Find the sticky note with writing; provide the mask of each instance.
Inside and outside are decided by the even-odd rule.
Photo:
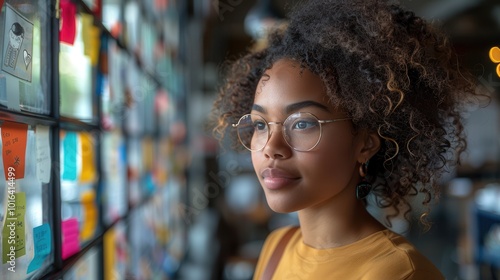
[[[34,256],[27,269],[27,274],[40,268],[46,258],[51,252],[52,247],[51,240],[51,229],[49,224],[43,224],[39,226],[34,228],[33,227],[34,250]]]
[[[11,178],[15,180],[24,178],[25,166],[25,158],[27,138],[27,133],[28,125],[19,123],[5,121],[1,126],[2,148],[2,157],[4,168],[4,174],[7,181]],[[13,176],[9,176],[9,171],[11,171]]]
[[[25,223],[26,201],[26,197],[24,192],[20,192],[16,193],[7,193],[7,207],[5,221],[2,233],[2,263],[13,262],[15,263],[15,259],[25,255]]]
[[[35,134],[36,136],[36,172],[38,180],[43,183],[47,183],[50,181],[51,165],[51,158],[49,138],[49,127],[40,125],[37,125]]]

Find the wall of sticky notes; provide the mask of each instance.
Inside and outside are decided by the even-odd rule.
[[[0,250],[2,257],[0,279],[11,279],[12,273],[21,278],[33,277],[49,267],[54,258],[49,200],[49,183],[52,165],[50,159],[51,149],[51,128],[43,125],[30,125],[23,123],[2,120],[0,126],[2,159],[0,163],[0,167],[3,171],[0,176],[0,205],[0,215],[2,223],[1,236],[1,246]]]
[[[188,12],[173,1],[107,0],[76,0],[40,1],[0,0],[0,91],[0,182],[0,251],[1,255],[0,279],[172,279],[186,252],[187,225],[180,210],[186,205],[186,168],[187,159],[185,113],[186,96],[184,78],[187,67],[180,57],[181,18]]]

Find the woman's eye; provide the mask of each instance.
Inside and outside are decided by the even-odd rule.
[[[297,129],[301,130],[315,127],[316,125],[317,127],[317,122],[312,120],[298,120],[293,124],[292,129]]]
[[[262,121],[254,121],[254,128],[255,130],[259,130],[261,131],[266,129],[266,123]]]

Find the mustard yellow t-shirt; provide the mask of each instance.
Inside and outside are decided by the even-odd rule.
[[[306,245],[302,241],[301,231],[297,230],[289,242],[272,279],[284,279],[288,280],[309,279],[317,280],[338,279],[384,280],[417,279],[431,280],[444,278],[438,269],[425,257],[420,253],[403,237],[389,230],[380,231],[349,245],[327,249],[316,249]],[[272,232],[266,240],[260,255],[254,276],[254,280],[259,280],[271,255],[279,241],[289,228],[285,227]]]

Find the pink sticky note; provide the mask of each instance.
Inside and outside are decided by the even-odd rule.
[[[72,218],[62,222],[61,229],[62,227],[62,259],[66,259],[80,251],[79,236],[78,220],[76,218]]]
[[[60,42],[69,43],[67,44],[73,45],[76,37],[76,4],[69,0],[63,0],[60,2],[61,14],[61,19],[62,23],[59,34],[60,38]]]
[[[72,218],[62,222],[62,229],[63,233],[71,233],[78,232],[78,222],[77,218]]]
[[[80,246],[78,241],[74,242],[66,242],[62,244],[62,259],[64,260],[79,252],[80,250]]]

